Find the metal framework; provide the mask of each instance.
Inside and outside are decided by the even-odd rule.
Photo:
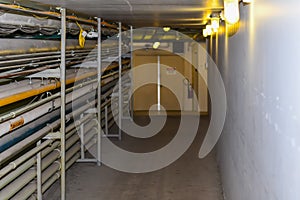
[[[6,90],[0,94],[4,96],[5,101],[0,102],[1,106],[6,106],[24,99],[36,97],[43,95],[40,99],[10,113],[0,116],[0,167],[0,199],[21,198],[33,198],[42,200],[43,194],[55,181],[60,179],[61,199],[66,200],[66,171],[74,162],[94,162],[101,167],[101,137],[106,136],[118,137],[121,141],[122,136],[123,96],[125,91],[122,87],[122,76],[132,65],[132,60],[122,57],[123,46],[122,41],[122,24],[118,23],[119,36],[115,51],[118,56],[118,61],[109,65],[108,69],[109,73],[102,76],[103,71],[102,64],[105,53],[102,48],[101,41],[102,26],[118,28],[114,25],[110,26],[98,17],[96,24],[90,20],[77,20],[81,23],[97,25],[98,34],[97,41],[97,53],[89,53],[90,49],[81,49],[69,50],[66,45],[67,24],[68,16],[65,8],[60,8],[60,16],[51,16],[60,20],[60,48],[55,52],[49,48],[42,52],[34,51],[25,55],[22,51],[17,55],[8,55],[8,61],[0,60],[6,66],[0,70],[13,70],[22,68],[22,70],[3,76],[7,78],[21,76],[25,76],[20,85],[8,84]],[[85,58],[89,61],[97,58],[97,73],[90,72],[81,74],[76,78],[81,81],[79,85],[74,84],[73,72],[71,67],[80,64]],[[118,117],[119,131],[117,135],[109,134],[109,130],[114,124],[110,98],[113,86],[118,83]],[[10,135],[20,137],[31,131],[30,122],[43,127],[13,144],[9,141]],[[86,147],[96,145],[96,159],[89,159],[85,157]],[[130,51],[132,56],[133,46],[133,30],[131,26],[130,31]],[[39,11],[24,10],[25,13],[44,15],[48,15]],[[32,67],[32,61],[38,66],[36,71],[25,70],[28,66]],[[7,7],[1,4],[7,9],[22,12],[23,10],[15,7]],[[23,96],[19,95],[20,100],[16,98],[15,91],[24,92]],[[80,126],[81,142],[77,134],[76,126]],[[91,100],[94,96],[89,91],[97,91],[97,99]],[[71,104],[79,105],[73,110]],[[61,90],[54,94],[50,93],[57,90]],[[11,128],[11,120],[15,122]],[[106,134],[101,134],[104,128]],[[50,68],[44,67],[53,64]],[[76,121],[74,117],[80,117]],[[2,167],[2,163],[8,164]],[[1,84],[0,91],[3,89]],[[8,143],[11,147],[7,148]]]
[[[65,144],[66,146],[66,140],[65,136],[66,132],[66,128],[65,125],[66,119],[65,114],[66,116],[66,111],[65,107],[66,101],[65,97],[66,93],[66,61],[66,57],[65,53],[66,49],[66,9],[62,7],[61,12],[61,60],[60,73],[61,93],[61,126],[60,130],[61,138],[61,186],[61,200],[65,200],[66,198],[66,161],[65,163],[66,157],[66,149]]]

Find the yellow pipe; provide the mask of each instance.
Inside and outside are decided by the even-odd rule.
[[[60,82],[56,82],[56,83],[51,84],[38,88],[30,90],[23,92],[7,97],[1,98],[0,101],[0,107],[8,105],[24,99],[37,95],[42,94],[42,93],[56,89],[60,87]],[[95,72],[90,72],[78,77],[74,77],[67,80],[66,81],[66,85],[68,85],[75,82],[76,81],[84,79],[91,76],[97,75],[97,73]]]
[[[56,83],[51,84],[38,88],[30,90],[16,94],[11,96],[5,97],[0,99],[0,107],[8,105],[19,101],[36,95],[42,94],[42,93],[56,89],[60,87],[60,82],[56,82]],[[82,80],[89,77],[97,75],[97,72],[89,72],[77,77],[73,77],[66,80],[66,85],[68,85],[73,83],[76,81]],[[113,63],[106,69],[110,70],[118,66],[118,64],[114,63]],[[128,64],[130,60],[126,60],[121,63],[123,64]]]
[[[60,48],[56,47],[51,47],[53,48],[31,48],[27,50],[0,50],[0,56],[11,55],[18,54],[35,53],[39,53],[53,51],[60,51]],[[72,50],[83,49],[79,46],[70,46],[65,49],[69,50]],[[88,45],[84,48],[88,49],[92,49],[95,48],[95,45]]]

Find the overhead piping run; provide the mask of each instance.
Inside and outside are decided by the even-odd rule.
[[[11,4],[13,5],[5,4],[0,4],[0,8],[3,9],[16,11],[30,14],[36,17],[38,17],[34,15],[46,16],[45,17],[55,18],[59,19],[61,15],[59,14],[61,13],[50,11],[43,11],[33,10],[29,8],[23,7],[19,5],[17,5]],[[97,26],[97,21],[89,19],[86,19],[80,18],[76,16],[70,15],[71,16],[66,16],[67,21],[68,20],[80,22],[86,24]],[[102,20],[101,25],[109,28],[117,29],[118,28],[117,25],[109,24],[108,22],[103,21]]]
[[[60,82],[57,82],[52,84],[46,85],[42,87],[34,89],[20,93],[10,96],[0,99],[0,107],[3,106],[8,105],[10,104],[21,100],[30,97],[49,91],[59,88],[60,88]],[[87,78],[98,75],[97,74],[97,72],[89,72],[77,77],[70,78],[66,80],[66,84],[68,85],[73,83],[76,81],[82,80],[86,78]],[[118,64],[113,64],[107,69],[112,69],[118,67]],[[124,61],[122,61],[122,64],[129,64],[130,61],[128,60]]]

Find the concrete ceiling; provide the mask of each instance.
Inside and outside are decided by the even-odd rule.
[[[134,27],[167,26],[174,28],[191,28],[196,29],[201,28],[201,25],[205,24],[208,16],[213,12],[220,11],[223,6],[223,0],[36,0],[42,3],[66,7],[67,8],[93,16],[97,16],[102,18],[107,21],[120,21],[128,25],[133,25]]]

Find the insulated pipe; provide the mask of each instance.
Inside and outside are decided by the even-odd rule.
[[[14,65],[20,64],[22,63],[35,64],[34,60],[35,61],[42,61],[53,60],[53,59],[58,62],[60,57],[60,55],[48,55],[46,56],[35,57],[27,58],[29,57],[19,59],[9,60],[0,60],[0,64],[1,66]],[[76,57],[82,58],[83,54],[84,56],[84,57],[88,55],[96,55],[92,52],[82,52],[78,53],[72,52],[66,52],[66,57],[71,58],[78,58]],[[2,70],[3,70],[2,66],[1,69]]]
[[[59,64],[51,64],[53,65],[48,65],[41,67],[38,68],[25,70],[18,72],[9,73],[0,75],[0,77],[1,79],[6,78],[8,78],[20,76],[25,76],[35,73],[40,72],[44,70],[49,69],[56,68],[60,66]],[[67,65],[70,66],[82,63],[82,61],[75,61],[71,62],[68,62]]]
[[[38,88],[28,91],[23,92],[18,94],[12,95],[4,98],[0,98],[0,107],[11,104],[24,99],[41,94],[42,93],[53,90],[59,88],[60,88],[60,82],[56,82],[58,83],[51,84]],[[73,83],[76,81],[82,80],[89,77],[97,75],[97,73],[95,72],[91,72],[82,75],[78,77],[74,77],[67,80],[66,79],[66,84],[68,85]],[[113,64],[107,69],[110,70],[117,67],[119,65],[115,64]],[[128,62],[127,60],[126,64]]]
[[[36,177],[36,173],[35,169],[30,169],[25,173],[11,183],[0,192],[0,199],[8,199],[12,197],[13,196],[25,186],[25,189],[28,183]],[[54,156],[52,155],[47,157],[42,161],[47,162],[43,167],[42,179],[42,183],[46,182],[52,175],[60,169],[61,165],[61,163],[57,162],[53,162],[56,160]],[[79,150],[80,149],[80,145],[78,144],[73,147],[67,152],[67,158],[66,156],[67,161],[71,159]],[[36,186],[33,191],[30,195],[36,190]],[[30,191],[26,190],[27,194],[28,193]],[[22,196],[23,200],[24,196]]]
[[[23,56],[24,57],[28,57],[34,54],[39,54],[45,53],[58,52],[59,55],[60,53],[60,48],[56,47],[48,48],[50,47],[45,47],[43,48],[36,48],[22,49],[18,49],[0,50],[0,59],[4,57],[4,60],[9,59],[16,59]],[[73,51],[83,49],[78,45],[76,46],[72,45],[74,46],[69,46],[68,45],[67,50],[73,50]],[[113,46],[118,42],[116,42],[113,41],[108,44],[103,44],[103,47],[107,48],[103,50],[105,50],[112,46]],[[96,45],[92,44],[86,44],[84,49],[94,49]]]
[[[15,5],[0,4],[0,8],[5,9],[21,12],[38,15],[46,16],[59,19],[61,16],[59,13],[46,11],[42,11],[34,10],[30,9]],[[98,24],[93,20],[86,19],[75,17],[77,16],[70,15],[72,16],[66,16],[66,19],[77,22],[79,22],[96,26]],[[117,29],[117,27],[104,21],[100,23],[102,24],[102,25],[110,28]]]
[[[2,179],[0,181],[0,190],[11,182],[16,179],[16,177],[20,176],[22,174],[34,165],[35,162],[36,164],[36,158],[33,157],[28,160],[14,171],[6,176]]]
[[[61,60],[53,60],[53,59],[51,60],[36,62],[31,62],[22,64],[6,66],[0,68],[0,71],[4,71],[1,74],[1,76],[5,77],[3,76],[8,73],[5,71],[14,70],[15,70],[19,68],[22,68],[22,71],[18,73],[25,72],[26,72],[26,68],[33,68],[33,67],[38,70],[38,69],[42,68],[42,65],[46,65],[50,66],[51,65],[55,65],[51,68],[54,68],[56,65],[58,68],[57,63]],[[95,60],[95,55],[88,54],[83,56],[70,57],[66,58],[67,63],[70,65],[75,65],[83,61]],[[15,74],[12,73],[10,76],[11,77],[15,75]],[[72,61],[74,62],[71,62]]]
[[[6,175],[8,173],[17,167],[28,159],[35,155],[42,150],[51,144],[52,142],[51,140],[47,140],[40,145],[34,148],[27,152],[21,157],[20,157],[14,161],[10,163],[5,167],[0,170],[0,179]]]
[[[38,107],[39,106],[44,104],[55,99],[55,98],[60,97],[60,93],[56,93],[46,98],[33,103],[18,110],[14,111],[2,116],[0,116],[0,123],[18,116],[33,109]],[[95,78],[94,80],[88,81],[77,85],[73,87],[67,89],[66,91],[67,93],[71,92],[76,89],[80,88],[98,81]]]
[[[0,163],[3,163],[27,147],[39,140],[53,130],[58,128],[60,125],[60,118],[49,125],[41,129],[35,133],[36,134],[31,135],[15,145],[5,151],[0,154]],[[92,102],[85,105],[80,108],[72,113],[65,116],[67,120],[68,118],[69,120],[72,116],[77,116],[89,108],[95,105],[95,101],[92,101]]]
[[[14,131],[2,137],[0,141],[0,152],[2,152],[13,145],[19,142],[27,137],[31,135],[48,124],[50,124],[56,120],[60,118],[60,112],[58,108],[50,113],[45,115],[30,123],[22,127],[21,127]],[[68,113],[72,111],[72,104],[73,106],[77,108],[86,107],[86,101],[87,101],[95,96],[91,93],[84,96],[74,101],[73,104],[69,103],[67,106]],[[2,163],[0,158],[0,164]]]
[[[24,52],[19,54],[11,55],[0,55],[0,61],[5,60],[14,60],[26,58],[33,57],[47,56],[52,55],[60,55],[60,51],[57,49],[53,51],[52,49],[47,49],[49,50],[44,52],[28,53],[24,53]],[[74,49],[66,51],[69,53],[75,52],[74,53],[90,52],[93,48],[87,49],[89,48],[84,48],[86,49]]]
[[[60,176],[59,172],[56,171],[52,169],[52,170],[49,174],[49,171],[45,176],[45,172],[43,175],[42,184],[43,182],[42,189],[43,194]],[[36,182],[32,182],[34,183],[30,183],[26,186],[13,197],[12,199],[16,199],[17,200],[22,199],[26,199],[36,191]],[[73,165],[79,157],[78,150],[79,152],[80,147],[79,145],[75,145],[73,150],[69,152],[68,150],[67,155],[68,159],[66,166],[67,169],[71,167],[72,163]]]
[[[5,123],[0,124],[0,137],[1,137],[6,134],[22,125],[24,125],[34,120],[43,115],[56,108],[60,107],[60,98],[55,98],[57,99],[53,99],[53,101],[46,103],[45,104],[30,111],[12,120],[4,122]],[[84,87],[77,90],[73,91],[73,93],[69,93],[66,97],[66,102],[69,103],[73,100],[78,98],[93,90],[95,90],[97,86],[97,82],[92,84]]]
[[[29,169],[22,165],[26,165],[21,163],[23,163],[42,150],[42,157],[43,157],[48,154],[56,148],[59,144],[59,142],[53,142],[55,143],[52,144],[52,140],[47,140],[40,145],[32,149],[14,161],[8,164],[7,166],[0,170],[0,188],[1,190],[1,186],[5,185],[5,183],[9,183],[10,181],[8,180],[13,180],[13,178],[17,176],[16,174],[20,173],[26,169]],[[74,124],[67,126],[66,130],[68,134],[66,136],[67,141],[73,134],[77,132],[77,131]],[[87,121],[89,116],[88,115],[85,119],[81,119],[81,121],[75,121],[78,123],[84,123],[86,119]],[[8,175],[6,175],[10,172],[15,169],[17,169],[12,173]],[[89,127],[91,128],[87,130],[90,130],[93,126],[88,125],[87,128]],[[52,145],[49,147],[46,147],[50,145],[51,143]],[[20,167],[18,165],[22,164]],[[1,178],[4,177],[3,179]]]
[[[88,133],[85,134],[85,138],[84,145],[86,145],[93,137],[94,139],[97,134],[97,130],[98,130],[95,126],[94,128],[89,130],[90,131],[85,131]]]
[[[31,90],[43,87],[44,86],[46,86],[52,83],[52,84],[56,83],[56,78],[49,78],[51,79],[44,78],[40,77],[42,78],[27,78],[24,80],[20,82],[14,83],[12,85],[15,87],[9,87],[11,84],[1,85],[2,90],[0,94],[0,99],[17,94]],[[68,78],[69,79],[76,76],[76,75],[80,75],[82,74],[77,74],[75,68],[74,70],[70,70]],[[4,88],[6,88],[7,86],[7,89]]]
[[[20,166],[0,180],[0,189],[1,189],[11,182],[27,170],[31,167],[36,163],[36,158],[34,157],[32,157]],[[40,153],[42,154],[41,157],[43,158],[51,152],[56,148],[59,146],[59,142],[55,142],[53,145],[47,148]]]
[[[60,88],[61,84],[60,82],[56,82],[48,85],[43,86],[39,88],[34,89],[17,94],[3,98],[0,99],[0,107],[11,104],[24,99],[41,94],[42,93],[53,90],[59,88]],[[65,83],[68,85],[73,83],[76,81],[82,80],[89,77],[96,75],[96,73],[92,72],[81,75],[82,76],[77,77],[74,77],[67,80],[66,81]]]
[[[35,57],[47,56],[52,55],[60,55],[60,49],[58,48],[35,48],[37,49],[32,48],[27,51],[28,52],[21,50],[20,52],[20,50],[13,52],[7,52],[6,55],[4,55],[5,51],[0,51],[0,61],[5,60],[16,60],[24,58]],[[77,53],[91,52],[95,47],[95,45],[89,45],[87,44],[83,50],[80,46],[73,47],[75,46],[70,46],[66,47],[67,51],[66,51],[68,54]],[[104,46],[106,48],[104,50],[112,46],[116,46],[117,44],[117,42],[113,43],[113,42],[110,43],[102,44],[103,48]],[[105,51],[102,52],[105,53]]]

